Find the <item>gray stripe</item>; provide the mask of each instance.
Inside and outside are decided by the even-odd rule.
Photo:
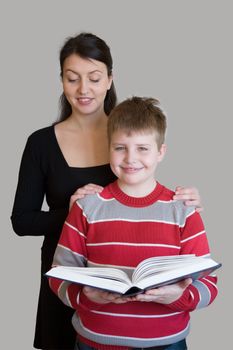
[[[79,266],[81,267],[86,265],[86,262],[85,257],[66,248],[60,245],[58,245],[55,252],[53,263],[53,265],[73,266]]]
[[[197,280],[193,282],[194,287],[198,289],[200,296],[200,300],[198,304],[197,305],[196,309],[200,309],[205,307],[209,305],[210,301],[210,292],[207,286],[203,283]]]
[[[104,335],[92,332],[83,326],[80,320],[76,314],[74,314],[72,319],[72,323],[77,332],[77,333],[90,340],[100,344],[113,345],[119,346],[138,347],[150,347],[170,344],[175,343],[187,337],[189,332],[190,328],[189,324],[181,333],[175,334],[171,336],[151,339],[147,340],[145,339],[122,337]]]
[[[131,207],[124,205],[119,202],[115,200],[107,201],[100,199],[98,195],[89,195],[84,198],[79,200],[77,204],[81,206],[86,217],[88,222],[91,223],[106,220],[116,220],[149,221],[164,222],[178,225],[181,227],[183,227],[185,223],[186,217],[194,211],[194,207],[187,207],[180,201],[176,201],[162,202],[158,201],[153,204],[146,207]]]

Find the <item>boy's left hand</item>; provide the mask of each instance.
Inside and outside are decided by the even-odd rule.
[[[192,283],[192,279],[189,278],[184,280],[177,283],[146,291],[144,294],[139,294],[134,297],[131,298],[132,301],[153,302],[164,304],[169,304],[179,299],[182,295],[185,289]]]

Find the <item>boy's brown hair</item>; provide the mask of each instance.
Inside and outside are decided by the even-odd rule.
[[[133,132],[156,132],[156,141],[159,149],[164,142],[167,123],[166,120],[166,116],[162,110],[160,106],[160,102],[156,99],[147,97],[139,97],[135,96],[125,100],[116,106],[111,112],[108,118],[108,137],[110,142],[113,133],[120,130],[124,131],[129,135]]]

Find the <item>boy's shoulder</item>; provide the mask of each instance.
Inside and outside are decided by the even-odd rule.
[[[179,214],[183,213],[183,215],[187,215],[192,213],[195,211],[195,207],[193,206],[189,206],[185,205],[185,201],[181,200],[174,200],[173,197],[175,195],[175,191],[163,186],[163,190],[160,196],[160,201],[170,202],[174,210],[176,210]]]
[[[92,207],[93,210],[95,205],[96,207],[97,205],[109,200],[111,200],[114,198],[109,190],[109,185],[106,185],[100,193],[96,193],[90,194],[85,195],[85,197],[81,198],[76,201],[79,206],[83,208],[86,207]]]
[[[173,197],[175,193],[174,191],[165,186],[160,184],[162,191],[160,193],[160,200],[169,201],[173,200]]]

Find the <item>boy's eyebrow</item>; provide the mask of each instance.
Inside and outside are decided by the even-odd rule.
[[[136,146],[149,146],[152,144],[144,143],[138,143],[140,144],[136,144]],[[121,142],[116,142],[112,143],[112,145],[124,145],[127,143]]]

